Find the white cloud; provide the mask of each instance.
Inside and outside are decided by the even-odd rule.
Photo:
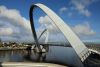
[[[71,0],[71,2],[74,6],[76,10],[78,10],[80,14],[81,14],[88,17],[91,16],[91,12],[87,9],[89,5],[90,6],[92,3],[97,2],[97,0]]]
[[[26,42],[28,38],[29,41],[33,41],[32,38],[32,34],[30,25],[29,20],[28,20],[25,18],[21,16],[19,11],[15,9],[9,9],[4,6],[0,6],[0,38],[3,38],[1,39],[6,41],[8,40],[12,41],[10,40],[19,41],[25,41]]]
[[[76,26],[72,27],[73,31],[77,34],[80,35],[84,36],[82,35],[88,36],[95,35],[96,34],[94,30],[92,30],[88,22],[87,22],[83,24],[74,25]]]
[[[47,15],[45,16],[41,16],[39,19],[39,23],[42,24],[48,24],[52,22],[52,21]]]
[[[79,35],[83,35],[88,36],[96,34],[94,31],[95,30],[92,30],[88,22],[83,23],[85,24],[80,24],[76,25],[73,27],[71,27],[74,32]],[[43,19],[43,22],[39,21],[39,22],[47,26],[45,27],[51,32],[55,34],[56,32],[56,34],[61,32],[60,31],[55,25],[50,24],[50,22],[53,23],[52,19],[51,21],[50,18],[48,16],[44,16],[44,18],[42,15],[42,19],[41,18],[40,16],[39,20],[41,19],[42,21]],[[48,21],[48,19],[49,19],[49,20]],[[46,20],[46,21],[45,22],[45,20]]]
[[[59,12],[60,10],[60,14],[61,14],[69,9],[67,7],[63,7],[61,8],[60,8]]]
[[[52,33],[58,33],[59,31],[59,30],[50,18],[46,15],[47,16],[41,16],[39,19],[39,23],[44,26],[46,27],[44,28],[46,28]]]
[[[13,30],[10,28],[0,28],[0,35],[9,35],[13,34]]]
[[[80,13],[88,17],[91,16],[91,12],[86,8],[90,3],[92,1],[86,0],[73,0],[71,1],[72,3],[75,7],[75,9],[79,11],[79,13]]]
[[[8,9],[4,6],[0,6],[0,18],[2,18],[3,17],[13,21],[15,22],[11,22],[12,24],[19,25],[27,29],[30,29],[30,25],[28,24],[30,24],[28,20],[27,20],[23,17],[21,16],[19,11],[15,9]],[[26,22],[27,22],[27,23],[26,24]]]

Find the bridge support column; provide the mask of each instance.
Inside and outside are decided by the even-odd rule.
[[[41,51],[43,53],[48,52],[49,48],[49,46],[44,45],[40,45]],[[37,49],[39,48],[35,46],[37,45],[33,45],[32,44],[31,49],[36,51],[37,53],[41,52]]]

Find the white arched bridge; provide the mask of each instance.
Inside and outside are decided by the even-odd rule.
[[[38,39],[37,36],[34,24],[33,17],[33,13],[34,15],[33,11],[35,8],[39,8],[47,14],[48,16],[53,22],[51,22],[51,23],[56,25],[57,27],[62,33],[69,42],[72,47],[75,51],[76,53],[79,57],[82,62],[84,62],[91,53],[92,50],[89,50],[79,38],[72,30],[58,15],[49,8],[46,6],[42,4],[35,4],[31,6],[30,11],[30,22],[33,34],[35,40],[36,46],[41,53],[42,51],[42,50],[38,41],[44,32],[47,31],[47,34],[45,42],[46,44],[48,42],[48,38],[49,32],[47,29],[44,30],[39,37]]]

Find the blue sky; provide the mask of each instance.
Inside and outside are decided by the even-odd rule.
[[[41,3],[45,4],[47,6],[53,10],[55,12],[70,26],[71,26],[71,27],[81,39],[86,40],[98,40],[99,42],[100,38],[100,34],[99,36],[100,32],[99,28],[100,26],[100,1],[98,0],[0,0],[0,6],[3,6],[7,8],[7,10],[13,10],[13,9],[19,12],[18,14],[22,17],[24,17],[25,20],[29,21],[29,9],[32,4]],[[34,14],[37,14],[34,16],[34,20],[39,23],[40,16],[41,17],[43,17],[42,21],[43,20],[47,19],[45,18],[46,14],[45,14],[39,9],[37,9]],[[8,37],[9,40],[9,38],[8,35],[3,35],[2,36],[2,32],[0,36],[2,39],[4,36],[6,40]],[[13,37],[19,37],[18,34],[17,35],[13,35],[12,37],[10,34],[12,41],[13,39]],[[9,25],[12,23],[8,24],[8,28],[9,26]],[[8,18],[8,15],[5,17]],[[28,35],[30,34],[26,34],[24,35]],[[36,26],[38,26],[37,23]],[[23,35],[25,33],[24,31]],[[3,17],[4,19],[4,14]],[[0,18],[2,18],[1,16]],[[10,19],[12,19],[11,17]],[[45,20],[44,22],[46,22]],[[5,25],[7,25],[6,23]],[[0,28],[2,28],[1,26]],[[23,31],[22,29],[21,31]],[[31,37],[30,39],[32,39]],[[16,41],[16,38],[15,39]],[[7,38],[6,37],[7,36]]]

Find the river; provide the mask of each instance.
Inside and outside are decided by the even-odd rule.
[[[47,53],[43,53],[41,54],[37,53],[33,50],[12,50],[4,51],[0,51],[0,62],[34,62],[32,63],[36,62],[40,62],[53,63],[64,65],[76,66],[79,67],[81,64],[80,60],[76,53],[75,53],[74,49],[73,49],[70,47],[65,47],[55,46],[51,46],[50,45],[49,50]]]

